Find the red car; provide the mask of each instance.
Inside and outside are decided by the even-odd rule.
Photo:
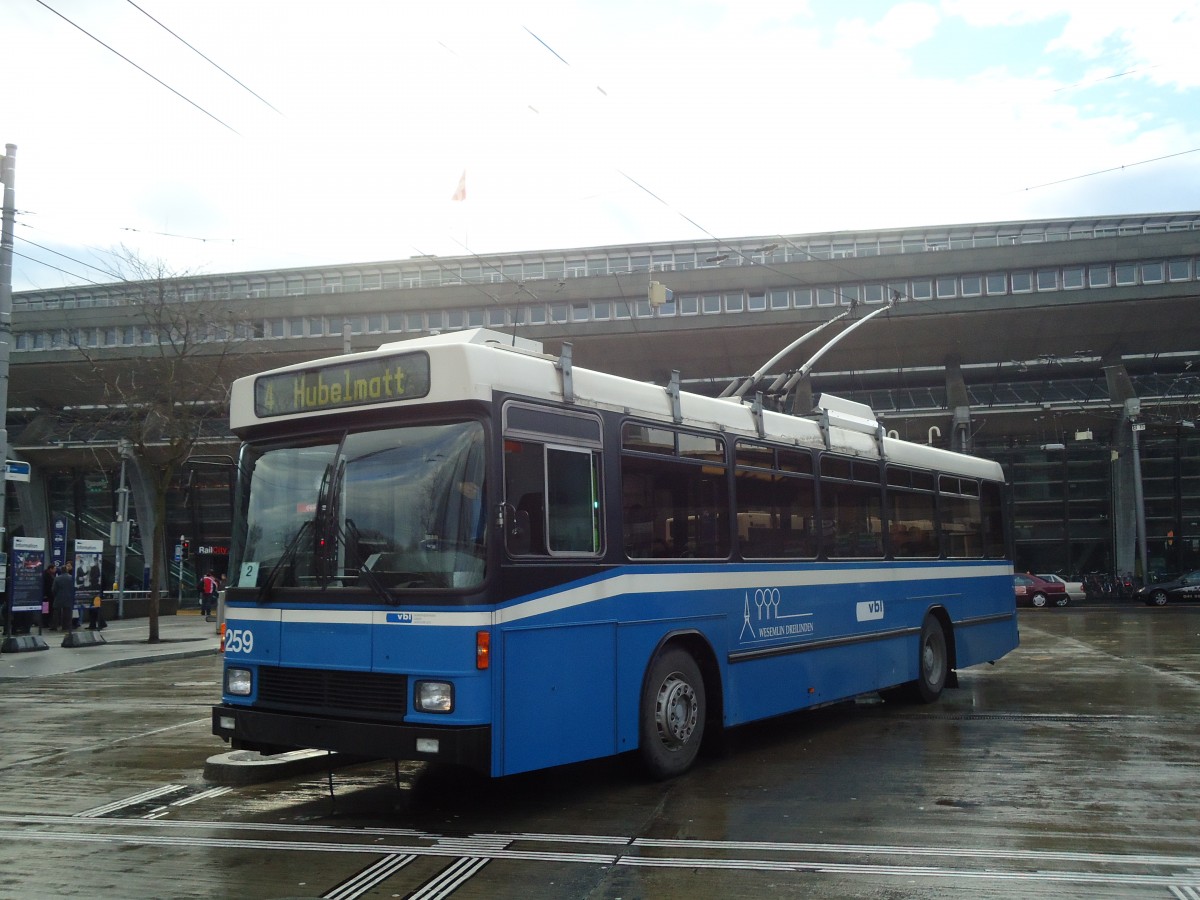
[[[1015,574],[1013,578],[1016,599],[1019,604],[1025,604],[1037,608],[1043,608],[1051,604],[1061,607],[1065,607],[1069,605],[1070,600],[1064,584],[1045,580],[1032,574]]]

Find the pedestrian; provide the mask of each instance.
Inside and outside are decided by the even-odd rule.
[[[217,592],[217,581],[213,571],[210,568],[202,579],[201,584],[201,614],[207,618],[215,607],[216,596]]]
[[[104,617],[102,604],[103,598],[103,593],[99,592],[94,595],[88,608],[89,630],[95,631],[104,629],[108,626]]]
[[[68,632],[72,630],[75,602],[75,584],[71,561],[66,561],[54,579],[52,589],[52,612],[54,617],[53,621],[59,624],[63,631]]]
[[[55,620],[52,616],[53,602],[53,586],[57,573],[57,565],[52,562],[43,570],[42,597],[41,613],[38,626],[49,627],[51,631],[56,630]]]
[[[88,571],[87,587],[89,630],[101,630],[108,627],[103,615],[102,602],[103,598],[102,573],[99,556],[97,555]]]

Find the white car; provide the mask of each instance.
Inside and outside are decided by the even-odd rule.
[[[1064,585],[1066,591],[1071,602],[1077,602],[1086,599],[1086,592],[1081,582],[1077,581],[1068,581],[1055,574],[1038,574],[1039,578]]]

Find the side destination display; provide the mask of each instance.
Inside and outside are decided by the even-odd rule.
[[[420,398],[428,394],[430,387],[430,364],[427,354],[420,352],[325,364],[318,367],[261,376],[255,380],[255,413],[259,418],[367,405],[399,400]]]

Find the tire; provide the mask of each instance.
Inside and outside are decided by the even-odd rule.
[[[664,780],[682,774],[694,763],[703,738],[707,716],[705,688],[699,667],[691,655],[681,648],[672,647],[659,654],[650,665],[642,691],[639,728],[640,734],[639,750],[645,767],[654,778]]]
[[[1060,608],[1067,607],[1070,602],[1070,597],[1065,594],[1055,597],[1055,605]]]
[[[918,650],[918,676],[916,680],[883,689],[879,691],[884,700],[891,703],[932,703],[938,699],[949,677],[949,665],[946,636],[939,620],[929,614],[922,625]]]
[[[1148,605],[1163,606],[1167,605],[1168,599],[1167,593],[1162,590],[1154,590],[1149,596]]]
[[[922,626],[918,651],[918,679],[913,683],[915,699],[923,703],[933,703],[940,697],[949,676],[949,662],[946,635],[940,621],[932,615],[927,615]]]
[[[1047,604],[1047,597],[1044,593],[1038,592],[1031,595],[1030,602],[1031,606],[1037,608],[1044,608]]]

